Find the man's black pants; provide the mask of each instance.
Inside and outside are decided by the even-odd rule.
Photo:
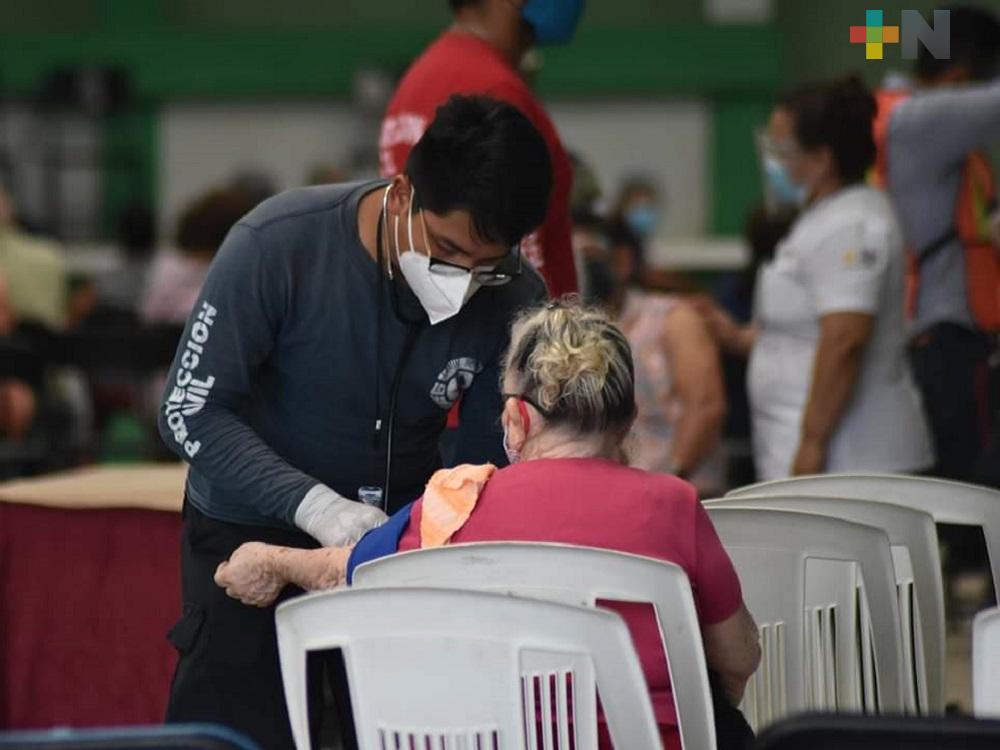
[[[935,447],[936,463],[928,475],[960,481],[989,484],[993,482],[983,467],[988,467],[991,442],[996,438],[991,434],[998,404],[996,373],[989,365],[993,344],[986,334],[956,324],[941,323],[914,339],[910,352],[914,375],[921,392]],[[981,530],[966,526],[945,526],[940,533],[948,549],[947,569],[951,573],[982,568],[986,565]]]
[[[945,323],[936,325],[915,339],[910,352],[914,375],[920,389],[933,436],[937,461],[933,476],[962,481],[977,481],[977,462],[989,443],[993,411],[996,407],[995,373],[991,373],[988,364],[992,346],[988,336],[960,325]]]
[[[268,750],[294,750],[280,672],[274,619],[275,607],[260,608],[248,606],[228,597],[212,580],[217,566],[244,542],[255,541],[300,548],[316,548],[317,542],[299,531],[225,523],[206,516],[185,500],[181,551],[183,615],[167,636],[180,655],[172,682],[166,718],[168,722],[218,722],[244,733]],[[310,712],[315,736],[322,717],[323,654],[310,655]],[[288,586],[278,601],[303,592]]]

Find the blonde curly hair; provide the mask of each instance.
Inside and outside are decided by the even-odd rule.
[[[503,369],[505,376],[511,376],[523,395],[536,406],[553,425],[563,425],[587,433],[615,430],[627,431],[636,415],[634,367],[630,345],[624,335],[602,310],[582,305],[576,297],[568,297],[522,312],[512,324],[511,343],[506,354]]]

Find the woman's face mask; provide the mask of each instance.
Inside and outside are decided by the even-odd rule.
[[[772,114],[767,127],[757,133],[757,143],[764,182],[766,202],[770,212],[775,213],[784,208],[802,208],[808,201],[810,194],[810,187],[802,181],[804,154],[796,140],[793,116],[780,106]]]
[[[441,273],[432,270],[429,243],[421,212],[421,225],[427,254],[418,253],[415,249],[412,230],[414,191],[411,185],[407,216],[407,229],[408,249],[401,253],[399,239],[399,215],[394,217],[393,241],[400,271],[427,314],[431,325],[435,325],[456,315],[479,287],[471,274],[455,268],[444,267]]]
[[[767,189],[775,202],[783,206],[802,207],[808,199],[808,191],[806,187],[795,182],[790,176],[787,165],[784,161],[773,155],[764,155],[763,160],[763,170]]]
[[[648,238],[654,234],[659,221],[659,210],[651,203],[642,202],[634,205],[626,210],[623,218],[629,229],[641,238]]]

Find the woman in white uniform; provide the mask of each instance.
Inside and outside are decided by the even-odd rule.
[[[876,102],[858,78],[804,87],[785,97],[773,112],[760,144],[771,197],[802,206],[801,215],[758,276],[753,324],[741,327],[716,306],[702,306],[722,347],[750,354],[748,383],[757,471],[761,479],[825,472],[867,471],[912,472],[929,468],[934,461],[926,422],[905,354],[904,305],[904,251],[899,227],[885,195],[865,184],[865,174],[876,158],[872,130]]]

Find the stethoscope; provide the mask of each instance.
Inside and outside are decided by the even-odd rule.
[[[391,266],[391,259],[387,263],[384,255],[383,240],[387,230],[388,215],[387,204],[391,184],[386,187],[383,196],[376,237],[377,253],[377,314],[375,368],[375,412],[373,436],[373,450],[377,453],[381,440],[383,425],[385,421],[386,453],[382,491],[382,510],[388,514],[390,496],[392,457],[397,407],[403,372],[415,346],[416,341],[426,321],[422,319],[407,319],[402,312]],[[387,419],[383,421],[381,409],[381,374],[384,319],[384,286],[390,284],[392,290],[391,301],[393,312],[398,320],[407,324],[407,332],[390,388],[390,399]]]

